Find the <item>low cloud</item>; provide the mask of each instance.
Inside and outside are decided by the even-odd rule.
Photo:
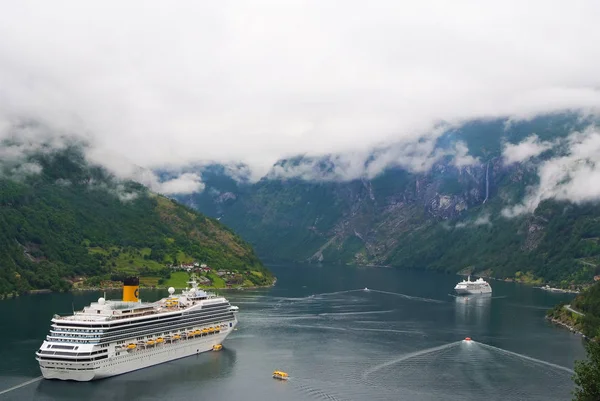
[[[178,177],[164,182],[153,182],[149,187],[156,192],[166,195],[195,193],[203,191],[205,187],[204,183],[201,181],[201,177],[197,174],[191,173],[184,173]]]
[[[502,155],[505,163],[510,164],[522,162],[539,155],[545,151],[550,149],[556,144],[553,142],[545,141],[541,141],[537,135],[533,134],[518,144],[512,144],[508,143],[504,147]]]
[[[492,226],[491,217],[489,213],[484,213],[480,215],[474,220],[472,220],[464,222],[460,222],[455,225],[455,228],[461,229],[459,228],[476,227],[485,225],[490,226]]]
[[[16,166],[11,169],[9,175],[15,178],[23,178],[32,175],[36,175],[42,172],[42,166],[36,163],[24,163]]]
[[[473,225],[477,226],[486,225],[492,225],[489,214],[484,214],[480,216],[473,222]]]
[[[361,152],[350,152],[325,156],[319,158],[306,156],[280,162],[275,165],[267,175],[268,179],[285,179],[296,178],[308,181],[347,181],[364,178],[372,179],[390,168],[399,167],[411,172],[416,173],[429,171],[435,163],[446,157],[450,157],[450,163],[459,168],[479,163],[479,159],[469,155],[467,146],[462,142],[456,142],[452,147],[445,149],[436,147],[438,133],[414,141],[397,143],[393,145],[373,150],[365,150]]]
[[[140,194],[137,190],[128,188],[122,183],[117,182],[103,181],[98,181],[91,179],[87,184],[88,190],[95,191],[103,191],[111,194],[116,197],[122,202],[129,202],[134,200],[138,198]],[[57,182],[58,185],[64,185],[64,183],[60,184]],[[66,185],[70,185],[70,183]]]
[[[582,132],[574,132],[567,138],[564,151],[561,155],[543,162],[538,167],[539,184],[529,188],[527,194],[521,203],[504,209],[502,213],[506,218],[534,212],[540,203],[547,199],[552,199],[568,201],[575,203],[595,202],[600,201],[600,131],[598,127],[592,127]]]
[[[165,195],[182,194],[187,194],[204,191],[205,186],[199,174],[191,173],[184,173],[175,178],[164,181],[160,180],[156,173],[152,171],[136,165],[131,161],[121,155],[97,148],[89,147],[85,149],[87,161],[105,168],[116,177],[121,180],[131,180],[139,183],[150,189],[151,191]]]
[[[21,180],[29,176],[38,174],[42,172],[42,166],[36,162],[32,160],[33,156],[46,155],[65,149],[72,144],[81,139],[73,136],[63,135],[55,132],[51,132],[36,124],[31,123],[27,124],[22,123],[17,125],[6,123],[0,125],[0,170],[2,175],[17,180]]]

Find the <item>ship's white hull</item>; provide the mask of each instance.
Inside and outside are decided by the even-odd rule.
[[[470,289],[464,288],[455,288],[456,293],[459,295],[467,295],[486,294],[490,294],[492,291],[490,287],[485,288]]]
[[[95,362],[84,368],[89,370],[81,370],[81,364],[64,364],[59,367],[47,365],[44,361],[39,364],[44,379],[74,380],[79,381],[88,381],[100,379],[122,374],[193,355],[212,350],[214,345],[222,343],[235,327],[235,322],[233,327],[222,333],[186,340],[181,340],[171,344],[163,344],[144,350],[126,351],[103,360]]]

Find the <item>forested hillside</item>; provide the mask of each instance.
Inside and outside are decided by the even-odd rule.
[[[584,334],[591,338],[596,338],[600,339],[600,283],[599,283],[592,286],[579,295],[572,301],[571,306],[585,315],[582,318],[582,330]]]
[[[567,286],[590,282],[593,276],[600,273],[600,206],[592,201],[574,203],[567,199],[543,198],[532,212],[509,216],[503,213],[509,206],[521,204],[539,182],[538,165],[568,152],[566,139],[573,131],[582,130],[594,122],[571,114],[561,114],[514,122],[504,119],[471,122],[450,130],[436,140],[435,148],[442,152],[460,142],[468,147],[468,156],[477,158],[475,162],[459,166],[451,156],[440,158],[425,171],[414,171],[400,166],[387,168],[376,176],[351,179],[318,179],[319,174],[327,178],[337,167],[335,157],[323,157],[316,161],[301,157],[280,161],[273,171],[293,171],[310,165],[313,178],[270,174],[254,184],[240,183],[236,185],[215,166],[204,170],[206,190],[196,195],[177,197],[184,203],[217,217],[254,245],[261,257],[274,260],[287,260],[365,265],[386,265],[400,268],[431,269],[452,272],[461,271],[523,281]],[[532,158],[509,164],[501,157],[505,144],[518,144],[534,134],[538,143],[557,143]],[[398,156],[399,160],[415,158],[414,152]]]
[[[576,311],[577,313],[571,311],[565,308],[565,304],[561,303],[548,313],[548,317],[553,319],[575,330],[578,330],[586,336],[592,339],[600,340],[600,283],[596,283],[583,291],[570,302],[571,309]]]
[[[263,266],[250,246],[238,236],[214,219],[206,217],[167,198],[151,193],[138,183],[117,181],[101,168],[88,165],[79,147],[74,146],[60,151],[30,155],[21,165],[36,166],[30,174],[18,176],[11,175],[6,167],[0,182],[0,294],[25,291],[35,288],[68,289],[71,279],[77,276],[96,277],[96,281],[102,279],[118,278],[127,274],[137,274],[158,279],[170,276],[166,264],[196,261],[206,263],[214,269],[225,269],[241,273],[253,271],[244,278],[250,285],[270,284],[273,278]]]

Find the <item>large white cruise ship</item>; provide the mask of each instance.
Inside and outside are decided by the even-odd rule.
[[[468,275],[468,279],[462,281],[457,284],[454,288],[457,294],[463,295],[468,294],[486,294],[492,292],[491,286],[486,281],[479,277],[476,281],[471,281]]]
[[[207,351],[220,344],[233,330],[237,323],[236,313],[239,308],[230,305],[226,298],[199,289],[193,275],[188,283],[192,286],[175,295],[173,287],[168,290],[170,296],[153,303],[145,303],[139,300],[139,278],[130,278],[125,280],[123,288],[123,300],[111,301],[101,298],[70,316],[54,316],[49,334],[36,354],[44,379],[87,381],[105,378]]]

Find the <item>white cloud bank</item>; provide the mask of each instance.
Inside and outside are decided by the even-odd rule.
[[[147,187],[153,191],[164,195],[183,194],[187,194],[204,191],[205,186],[200,175],[195,173],[184,173],[175,178],[163,181],[151,170],[137,166],[128,159],[120,155],[95,148],[87,149],[86,157],[88,161],[94,164],[103,166],[110,172],[120,179],[127,180],[133,180]]]
[[[522,203],[503,210],[502,214],[507,217],[512,217],[533,212],[541,202],[547,199],[563,200],[578,203],[600,201],[600,128],[591,128],[583,132],[572,133],[567,139],[566,144],[567,148],[564,155],[553,158],[541,163],[538,168],[539,184],[531,188]]]
[[[292,163],[279,163],[270,170],[267,177],[281,179],[298,178],[308,181],[345,181],[363,178],[372,179],[389,167],[400,167],[411,172],[425,172],[431,169],[434,164],[446,156],[451,156],[451,163],[457,167],[462,167],[475,164],[480,160],[469,155],[467,146],[463,142],[457,141],[453,147],[448,149],[436,148],[436,134],[431,134],[418,141],[409,141],[398,143],[379,149],[366,149],[362,151],[349,152],[325,156],[321,158],[315,157],[304,157],[300,160]]]
[[[205,160],[248,163],[255,179],[265,173],[276,160],[294,155],[356,154],[373,147],[383,149],[393,143],[408,143],[444,120],[452,124],[477,117],[522,116],[573,108],[597,109],[600,104],[600,75],[596,72],[600,61],[600,31],[597,26],[600,4],[597,0],[564,1],[510,0],[482,2],[475,0],[372,1],[278,1],[274,0],[174,1],[22,1],[5,3],[0,14],[0,126],[21,119],[35,119],[59,132],[77,132],[102,151],[123,154],[135,164],[150,169],[167,165],[180,165]],[[412,164],[418,160],[400,160],[406,152],[393,150],[381,155],[392,164]],[[193,176],[165,188],[169,189],[199,185]]]
[[[545,151],[550,149],[555,145],[553,142],[545,141],[541,141],[537,135],[533,134],[518,144],[506,144],[503,150],[503,157],[506,164],[511,164],[525,161],[537,156]]]
[[[458,229],[473,226],[477,227],[480,226],[486,225],[488,226],[492,226],[491,217],[489,213],[482,213],[482,214],[478,216],[475,220],[457,223],[454,227]]]

